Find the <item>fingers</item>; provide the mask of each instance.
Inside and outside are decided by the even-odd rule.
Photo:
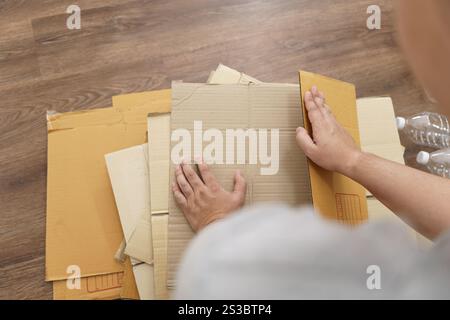
[[[307,157],[311,157],[312,154],[316,151],[317,147],[308,133],[305,128],[301,127],[300,126],[297,130],[296,139],[297,143],[299,146],[303,151]]]
[[[196,190],[204,186],[203,182],[194,170],[190,165],[183,162],[181,166],[183,172],[193,190]]]
[[[311,123],[313,130],[314,131],[322,126],[324,120],[323,117],[323,112],[321,111],[316,103],[312,94],[309,90],[305,93],[305,97],[304,99],[307,112],[308,118]]]
[[[317,109],[317,106],[314,99],[315,97],[312,93],[311,91],[306,91],[304,99],[306,110],[307,108],[308,113],[309,113]]]
[[[324,114],[319,108],[314,100],[312,93],[308,90],[305,94],[305,105],[307,112],[308,118],[313,130],[314,135],[315,134],[321,131],[319,130],[323,127],[324,121]]]
[[[324,102],[324,98],[323,93],[321,96],[321,94],[318,90],[316,86],[314,86],[311,88],[311,92],[313,99],[318,107],[320,107],[322,106]]]
[[[172,185],[172,189],[176,203],[182,208],[186,206],[187,204],[187,200],[181,191],[177,182],[174,182]]]
[[[325,96],[323,92],[318,90],[317,86],[314,85],[313,87],[312,85],[311,92],[314,98],[320,98],[323,103],[325,102]]]
[[[315,102],[318,108],[322,113],[325,117],[332,113],[331,112],[329,108],[325,103],[325,97],[324,93],[318,90],[316,86],[313,86],[311,90],[314,102]]]
[[[193,193],[193,190],[191,186],[187,180],[183,171],[180,165],[178,165],[175,170],[176,179],[177,185],[178,183],[179,188],[187,200]]]
[[[235,194],[239,199],[243,201],[245,197],[246,189],[246,182],[244,178],[241,174],[239,170],[237,170],[234,177],[234,187],[233,194]]]
[[[199,171],[202,178],[204,182],[208,187],[212,188],[217,187],[218,184],[216,179],[212,172],[210,170],[206,163],[200,162],[198,164]]]
[[[323,116],[323,119],[327,120],[331,117],[335,117],[334,116],[330,108],[326,103],[325,97],[324,93],[318,90],[316,86],[312,86],[309,96],[308,91],[305,95],[305,105],[307,97],[311,105],[311,99],[314,103],[314,105],[309,107],[313,110],[315,106],[320,112]],[[322,120],[319,116],[312,114],[313,119],[317,119],[314,123],[320,123],[318,119]],[[310,119],[311,123],[314,121]]]

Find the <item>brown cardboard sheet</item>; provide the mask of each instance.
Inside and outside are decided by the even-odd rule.
[[[256,130],[267,129],[269,145],[267,149],[270,150],[272,146],[271,132],[279,129],[279,158],[278,171],[273,175],[262,175],[263,169],[270,170],[268,165],[264,165],[259,162],[251,165],[248,154],[244,163],[224,165],[215,163],[211,165],[211,169],[222,185],[228,190],[232,190],[233,184],[233,174],[236,169],[240,169],[248,183],[246,205],[254,203],[279,201],[296,206],[311,204],[311,193],[306,159],[303,153],[297,148],[292,148],[295,143],[295,129],[303,124],[303,117],[300,105],[300,95],[297,85],[275,84],[252,84],[248,85],[240,84],[218,85],[202,84],[172,83],[172,116],[171,120],[172,134],[179,129],[188,131],[194,137],[194,121],[202,121],[202,131],[215,128],[224,134],[227,129],[246,129],[251,128]],[[172,194],[170,193],[169,200],[168,286],[173,288],[177,268],[181,254],[192,237],[193,233],[182,213],[175,204]],[[235,155],[251,148],[248,141],[244,144],[234,147]],[[170,179],[172,184],[175,165],[171,158]],[[178,141],[172,139],[172,154]],[[226,143],[224,138],[223,156],[226,156]],[[193,142],[191,156],[196,154]],[[203,148],[209,144],[204,142]],[[272,156],[277,151],[272,150]]]
[[[308,160],[314,209],[324,216],[333,219],[352,225],[356,225],[367,220],[368,216],[366,196],[365,190],[362,186],[350,179],[336,172],[331,172],[319,167],[311,161]],[[354,85],[329,78],[308,72],[299,71],[302,101],[302,106],[305,117],[305,127],[311,133],[311,126],[306,116],[303,100],[305,92],[311,89],[314,84],[326,95],[328,104],[337,120],[352,136],[356,143],[360,145],[357,111],[356,106],[356,94]]]
[[[136,100],[136,95],[128,99],[120,98],[122,105],[117,107],[62,114],[52,114],[48,116],[48,161],[47,206],[46,259],[46,281],[67,279],[67,266],[79,265],[82,277],[114,273],[123,271],[123,265],[113,258],[123,238],[123,235],[104,159],[105,154],[132,146],[142,144],[146,141],[147,113],[170,111],[170,89],[146,94],[146,104]],[[156,99],[150,99],[154,94]]]

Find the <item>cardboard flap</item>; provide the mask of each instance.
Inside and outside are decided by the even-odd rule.
[[[365,190],[362,186],[350,179],[338,173],[328,171],[316,165],[312,161],[308,160],[310,174],[312,194],[314,208],[324,216],[328,218],[335,219],[352,225],[360,223],[368,219],[367,203],[365,195]],[[351,84],[347,83],[304,71],[299,72],[302,110],[305,116],[303,117],[305,128],[312,134],[311,125],[306,115],[307,113],[304,104],[304,98],[305,92],[310,90],[314,84],[325,94],[328,104],[339,123],[346,128],[358,145],[360,145],[355,87]]]
[[[147,144],[124,149],[105,155],[105,158],[113,192],[126,243],[128,243],[138,223],[143,215],[150,215],[150,195],[139,191],[149,189],[148,182],[147,153]]]

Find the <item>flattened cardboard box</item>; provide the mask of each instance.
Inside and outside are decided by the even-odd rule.
[[[153,112],[170,112],[170,89],[144,94],[146,103],[134,107],[133,101],[120,108],[109,108],[62,114],[50,115],[48,119],[48,159],[46,247],[46,280],[68,279],[67,267],[71,265],[79,265],[82,277],[119,272],[123,272],[123,265],[115,260],[114,256],[123,238],[122,232],[104,160],[104,154],[142,143],[146,141],[147,114]],[[155,94],[155,100],[150,99]]]
[[[240,169],[247,181],[246,206],[254,203],[280,201],[297,206],[311,204],[311,193],[306,158],[299,148],[295,147],[295,129],[303,123],[302,111],[299,105],[300,95],[297,85],[275,84],[223,85],[172,83],[172,115],[171,122],[172,134],[178,129],[187,130],[192,137],[200,131],[194,132],[194,121],[202,121],[202,130],[215,129],[222,133],[225,138],[227,129],[252,129],[256,130],[267,129],[267,155],[279,154],[278,172],[273,175],[261,175],[261,171],[271,166],[259,164],[261,154],[258,154],[258,164],[251,164],[247,152],[252,147],[247,138],[246,144],[234,145],[235,156],[240,152],[246,155],[244,163],[231,165],[211,164],[211,170],[226,190],[233,190],[233,174],[236,169]],[[181,254],[192,237],[193,233],[184,216],[174,201],[172,193],[169,193],[169,202],[168,287],[174,286],[175,275]],[[273,129],[279,130],[279,153],[272,148],[276,145],[271,136]],[[170,175],[170,183],[174,181],[175,164],[171,160]],[[191,155],[202,151],[208,142],[196,150],[193,142]],[[224,137],[222,155],[226,156],[226,141]],[[178,141],[172,141],[172,153],[175,152]]]
[[[353,225],[359,224],[368,219],[368,213],[365,189],[359,184],[339,173],[328,171],[316,165],[312,161],[308,160],[309,169],[314,208],[325,217],[344,222]],[[300,71],[299,74],[300,78],[301,102],[304,115],[305,129],[312,133],[311,125],[306,116],[307,113],[304,104],[304,94],[315,85],[325,94],[329,106],[337,120],[350,134],[356,143],[360,146],[360,142],[356,104],[356,94],[354,85],[329,78],[308,72]]]

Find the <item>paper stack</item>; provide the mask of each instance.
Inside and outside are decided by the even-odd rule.
[[[265,201],[281,201],[296,205],[311,204],[326,217],[352,224],[363,222],[367,217],[366,193],[362,187],[353,182],[314,167],[294,145],[294,129],[304,123],[299,86],[290,84],[267,84],[220,64],[211,74],[206,84],[173,83],[172,89],[138,93],[113,97],[113,107],[61,114],[48,112],[48,158],[46,260],[46,281],[53,281],[54,299],[167,299],[175,285],[175,272],[180,258],[193,234],[182,214],[175,205],[169,188],[175,163],[171,159],[171,149],[177,142],[171,139],[171,131],[184,129],[192,135],[196,134],[195,122],[202,121],[203,130],[215,128],[220,132],[230,128],[254,128],[279,129],[279,166],[275,175],[261,175],[261,170],[275,170],[268,163],[254,165],[247,160],[231,165],[213,164],[212,169],[225,188],[232,188],[232,170],[240,167],[248,180],[247,204]],[[324,88],[330,103],[336,106],[335,112],[339,121],[344,122],[358,142],[359,136],[354,86],[303,72],[304,88],[312,81]],[[378,123],[393,121],[392,104],[388,104],[388,98],[363,100],[358,106],[360,127],[368,128],[372,123],[361,113],[374,114],[384,106],[389,109]],[[370,132],[361,130],[361,140],[375,153],[392,156],[401,162],[399,142],[390,140],[383,145],[372,144],[367,136],[379,135],[385,129],[379,125]],[[203,151],[192,146],[192,154]],[[341,181],[336,185],[329,185],[330,181]],[[355,198],[359,206],[353,206]],[[350,109],[338,111],[345,106]]]

